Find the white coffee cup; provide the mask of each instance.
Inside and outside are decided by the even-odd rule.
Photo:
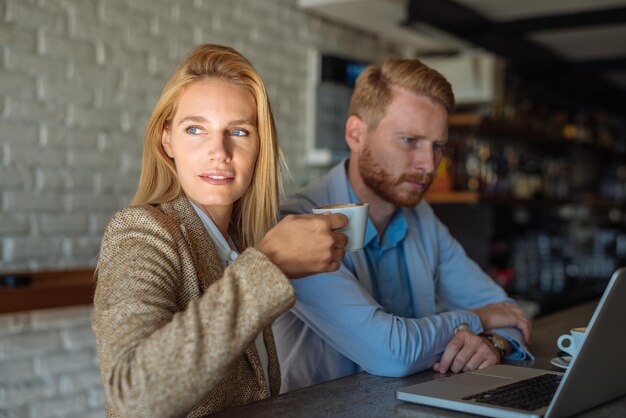
[[[336,231],[348,236],[348,242],[345,248],[346,251],[355,251],[363,248],[369,210],[369,203],[361,203],[351,204],[347,204],[331,205],[315,208],[311,211],[316,214],[329,213],[339,213],[343,214],[348,218],[349,222],[347,226]]]
[[[557,341],[557,345],[559,349],[573,356],[576,354],[584,338],[586,331],[586,327],[578,327],[570,330],[570,334],[565,334],[560,336]]]

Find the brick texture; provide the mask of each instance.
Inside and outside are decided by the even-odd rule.
[[[93,310],[91,306],[76,306],[78,307],[61,308],[0,315],[0,416],[33,418],[37,417],[104,416],[103,410],[104,400],[98,365],[96,360],[95,338],[90,326]]]
[[[131,201],[139,177],[143,130],[156,99],[176,64],[193,45],[206,42],[229,44],[247,56],[266,81],[275,112],[281,145],[286,154],[294,182],[285,185],[288,193],[311,178],[311,170],[305,166],[307,117],[315,94],[308,88],[310,50],[318,50],[370,60],[379,59],[393,51],[394,46],[307,13],[299,8],[296,0],[106,0],[76,0],[54,1],[32,0],[0,0],[0,272],[95,266],[102,231],[111,214]],[[0,316],[0,417],[78,417],[103,416],[103,400],[88,307]]]
[[[367,59],[378,59],[392,51],[393,46],[311,15],[300,9],[295,0],[170,1],[166,0],[100,1],[95,0],[54,2],[40,1],[4,0],[0,3],[0,43],[2,47],[0,71],[0,204],[3,214],[0,224],[1,272],[29,269],[55,269],[71,265],[94,266],[98,248],[82,245],[80,251],[52,250],[54,254],[42,254],[41,246],[34,246],[31,255],[23,245],[40,237],[76,237],[79,233],[90,242],[100,240],[101,227],[85,230],[83,221],[94,214],[108,219],[116,209],[128,205],[134,193],[140,169],[142,133],[152,107],[169,75],[177,63],[193,45],[203,42],[225,43],[235,47],[248,57],[266,81],[274,106],[279,134],[295,182],[285,185],[288,192],[305,183],[312,176],[304,161],[307,111],[313,97],[306,82],[311,70],[307,65],[310,50],[320,50]],[[65,220],[74,217],[80,219],[79,226]],[[64,246],[77,247],[74,242]]]

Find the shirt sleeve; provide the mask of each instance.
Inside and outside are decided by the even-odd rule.
[[[505,291],[472,260],[466,254],[459,242],[451,236],[447,227],[435,217],[436,239],[439,245],[437,276],[437,295],[452,309],[473,309],[493,303],[506,302],[515,303],[514,299],[510,298]],[[515,328],[492,329],[512,344],[513,351],[507,356],[506,360],[533,360],[533,356],[524,344],[521,332]]]
[[[478,333],[482,331],[478,316],[468,311],[452,311],[420,318],[405,318],[386,313],[378,303],[365,291],[346,267],[342,266],[338,272],[313,276],[305,279],[294,281],[297,302],[293,312],[334,348],[369,373],[382,376],[405,376],[430,367],[439,359],[447,344],[454,334],[454,329],[462,323],[468,323],[472,332]]]

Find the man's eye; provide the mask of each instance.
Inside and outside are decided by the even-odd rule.
[[[233,136],[243,137],[249,135],[249,133],[247,130],[241,129],[234,129],[230,131],[230,134]]]
[[[202,133],[202,129],[196,126],[190,126],[185,129],[186,134],[187,133],[193,135],[198,135]]]
[[[447,152],[447,148],[446,144],[434,143],[433,146],[433,150],[436,152],[442,153]]]
[[[415,143],[415,138],[409,137],[403,137],[402,136],[401,141],[406,144],[411,145]]]

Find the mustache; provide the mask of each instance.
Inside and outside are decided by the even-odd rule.
[[[415,174],[402,174],[398,179],[397,184],[399,184],[407,181],[420,183],[424,183],[428,184],[432,182],[434,178],[434,174],[424,173],[417,173]]]

